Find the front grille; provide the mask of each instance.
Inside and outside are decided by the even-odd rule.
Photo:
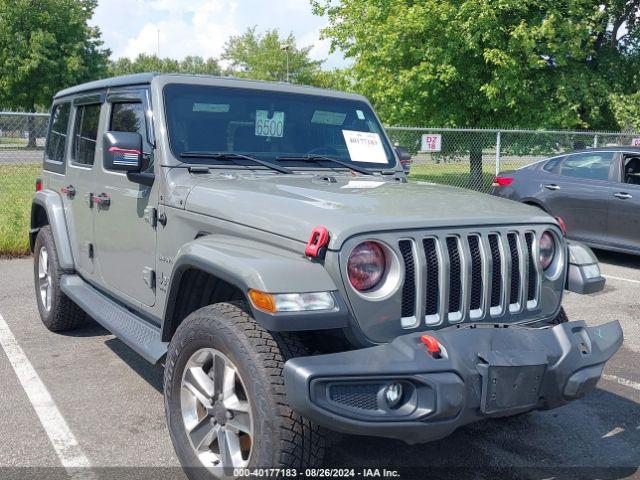
[[[520,257],[518,249],[517,236],[515,233],[509,233],[508,236],[509,247],[511,256],[511,273],[510,271],[511,278],[510,299],[509,304],[517,304],[519,300],[520,284]]]
[[[470,311],[481,309],[483,284],[482,269],[482,254],[480,248],[480,238],[476,235],[468,236],[471,259],[472,277],[471,288]]]
[[[418,319],[413,324],[403,324],[404,329],[416,327],[424,323],[434,325],[484,319],[488,320],[500,317],[506,313],[516,313],[537,308],[540,278],[535,263],[536,233],[532,231],[520,232],[506,229],[502,231],[436,234],[422,239],[402,240],[398,244],[405,267],[405,281],[402,292],[402,317]],[[424,256],[415,254],[414,242],[422,242]],[[427,278],[419,279],[417,272],[421,272]]]
[[[405,267],[405,278],[402,293],[402,318],[408,318],[413,317],[415,313],[415,299],[416,295],[415,278],[415,264],[412,249],[412,242],[409,240],[402,240],[399,244],[400,251],[402,255]]]
[[[533,243],[534,237],[530,231],[525,234],[528,252],[528,288],[527,301],[534,301],[536,296],[537,288],[537,274],[534,260]]]
[[[439,305],[439,263],[435,239],[431,238],[423,239],[423,244],[425,253],[427,270],[426,289],[426,307],[425,312],[426,316],[436,315],[438,313]]]
[[[491,300],[490,307],[499,307],[502,295],[502,285],[503,281],[502,274],[502,258],[499,245],[499,240],[498,235],[492,233],[489,237],[489,241],[491,252],[492,263],[493,267],[491,285],[492,285],[491,292]]]
[[[450,261],[450,272],[449,305],[448,311],[449,313],[461,311],[462,278],[460,252],[459,253],[458,242],[456,237],[447,237],[446,241],[449,259]]]

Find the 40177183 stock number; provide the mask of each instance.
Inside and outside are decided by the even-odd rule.
[[[233,473],[234,477],[281,478],[348,478],[374,476],[376,475],[368,475],[366,471],[359,472],[354,469],[334,468],[311,468],[303,470],[271,468],[261,468],[257,469],[234,469]]]

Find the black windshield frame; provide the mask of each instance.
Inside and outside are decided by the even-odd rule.
[[[304,156],[317,154],[342,160],[361,168],[373,170],[387,170],[395,168],[397,163],[395,155],[382,126],[368,103],[353,97],[322,96],[314,94],[264,89],[195,84],[171,83],[163,87],[164,111],[170,150],[177,159],[185,151],[222,151],[251,156],[277,164],[277,157],[300,157],[299,162],[287,162],[288,168],[335,169],[335,164],[306,161]],[[382,146],[386,162],[353,161],[347,147],[343,131],[352,131],[376,134]],[[285,125],[279,136],[258,135],[256,121],[259,110],[268,111],[268,116],[275,119],[279,111],[284,114]],[[206,158],[207,165],[222,165],[233,168],[228,162]],[[330,113],[334,115],[318,116],[317,112]]]

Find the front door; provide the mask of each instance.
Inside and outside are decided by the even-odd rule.
[[[553,215],[560,217],[565,221],[569,237],[574,239],[597,243],[605,243],[609,202],[612,186],[610,178],[615,166],[613,152],[596,152],[569,154],[561,161],[554,174],[545,174],[541,188],[545,203]]]
[[[622,248],[640,250],[640,154],[627,154],[620,159],[620,167],[617,172],[616,182],[609,198],[609,213],[607,225],[607,243]]]
[[[131,182],[124,173],[105,169],[101,154],[97,171],[96,193],[109,200],[109,205],[96,208],[94,228],[96,241],[97,262],[100,270],[101,282],[113,292],[120,292],[122,298],[131,301],[136,301],[148,306],[153,306],[155,302],[155,266],[156,234],[153,217],[157,203],[157,189]],[[147,164],[144,170],[152,172],[154,168],[152,151],[147,134],[149,130],[146,113],[149,108],[146,92],[142,90],[125,90],[107,94],[108,123],[105,131],[136,132],[142,134],[144,155]]]

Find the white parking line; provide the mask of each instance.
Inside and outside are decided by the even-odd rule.
[[[605,274],[601,274],[604,278],[621,281],[623,281],[636,284],[640,284],[640,281],[626,278],[609,275]]]
[[[0,313],[0,344],[3,348],[23,388],[52,444],[63,467],[72,474],[78,473],[77,471],[72,473],[70,469],[90,466],[90,462],[83,452],[48,391],[31,364]]]
[[[636,382],[623,378],[612,375],[606,374],[602,374],[602,378],[619,384],[636,390],[640,391],[640,383]]]

